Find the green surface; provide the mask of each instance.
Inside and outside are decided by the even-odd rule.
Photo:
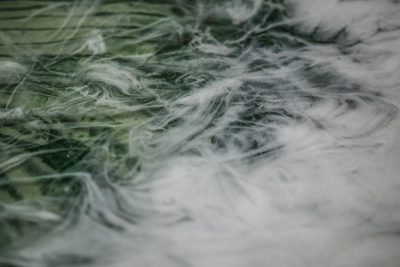
[[[76,206],[84,189],[78,173],[87,172],[100,184],[115,183],[134,178],[146,162],[151,145],[146,136],[132,144],[132,136],[148,134],[150,139],[178,123],[176,119],[168,119],[168,102],[210,81],[215,73],[208,66],[220,57],[216,54],[208,56],[195,47],[200,42],[210,45],[223,44],[227,40],[231,41],[232,56],[238,55],[251,43],[280,48],[288,45],[299,46],[301,42],[288,40],[283,30],[279,36],[271,30],[261,29],[280,20],[284,14],[283,6],[273,1],[264,1],[262,10],[251,22],[233,25],[227,13],[210,14],[200,17],[193,1],[105,1],[96,6],[90,1],[65,2],[53,1],[0,1],[0,224],[0,247],[10,247],[22,245],[61,223]],[[28,216],[24,207],[36,211]],[[249,27],[257,23],[260,28],[253,30]],[[40,213],[51,212],[48,219]]]

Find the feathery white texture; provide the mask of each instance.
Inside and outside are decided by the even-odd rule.
[[[365,267],[397,267],[400,260],[400,240],[398,236],[400,217],[399,177],[400,137],[397,110],[400,104],[399,89],[399,50],[395,50],[400,38],[390,31],[396,32],[398,6],[387,1],[289,1],[293,9],[288,24],[296,20],[303,31],[312,31],[317,27],[323,37],[330,37],[346,26],[348,35],[337,44],[307,44],[304,48],[274,51],[262,46],[251,46],[237,56],[213,46],[200,46],[205,54],[188,61],[162,62],[184,73],[178,79],[193,79],[193,87],[165,101],[163,84],[154,82],[152,90],[143,85],[135,69],[108,62],[88,62],[78,76],[89,83],[99,83],[105,92],[97,103],[125,112],[145,109],[146,105],[129,105],[106,90],[110,87],[131,98],[152,95],[158,100],[147,108],[164,107],[163,111],[142,123],[130,122],[115,127],[114,136],[121,134],[128,151],[117,163],[122,166],[127,161],[126,183],[107,184],[108,175],[117,167],[105,160],[99,163],[95,173],[69,173],[83,183],[85,189],[78,215],[65,223],[61,230],[39,241],[37,245],[20,251],[22,256],[43,260],[48,264],[64,254],[84,254],[94,259],[93,266],[194,266],[198,267],[229,266],[241,267],[256,266],[290,267],[294,266]],[[255,13],[258,2],[233,1],[229,11],[235,25],[250,19]],[[102,145],[96,152],[106,156],[101,159],[113,156],[110,142]],[[389,32],[375,32],[374,27],[381,22]],[[150,39],[163,34],[162,27],[146,36]],[[130,160],[134,156],[142,163],[140,172]],[[213,77],[205,83],[201,75]],[[362,42],[347,47],[354,39]],[[83,95],[90,96],[90,91],[79,91]],[[21,159],[16,157],[9,164]]]
[[[221,55],[228,55],[233,51],[230,48],[223,45],[204,44],[200,44],[196,46],[196,48],[205,53]]]
[[[398,86],[395,76],[400,70],[400,60],[399,56],[400,41],[398,37],[399,33],[400,21],[399,17],[400,7],[395,1],[341,1],[337,0],[319,1],[304,1],[288,0],[287,3],[292,6],[292,19],[300,23],[297,24],[300,29],[307,32],[317,30],[317,33],[321,34],[326,37],[333,36],[339,31],[344,29],[347,35],[346,40],[350,43],[360,41],[354,45],[344,49],[348,56],[344,56],[337,60],[332,60],[332,64],[337,64],[339,70],[343,69],[346,74],[360,79],[367,83],[372,83],[372,86],[381,86],[391,82],[390,87]],[[366,76],[370,78],[372,74],[376,79],[366,79]]]
[[[57,214],[53,213],[43,210],[38,209],[33,207],[20,205],[1,205],[2,209],[7,210],[0,217],[11,217],[11,218],[16,215],[26,218],[31,221],[36,221],[40,222],[41,220],[50,221],[55,221],[60,220],[60,218]]]
[[[110,63],[93,63],[84,68],[85,77],[88,81],[101,82],[118,90],[123,94],[128,95],[133,94],[134,91],[140,89],[140,84],[138,80],[135,76],[131,69],[122,68],[114,64]]]
[[[87,39],[86,44],[88,49],[95,55],[102,54],[106,52],[106,45],[104,41],[103,37],[99,31],[93,30],[95,31],[92,31],[89,38]]]
[[[16,62],[10,61],[6,61],[2,60],[1,62],[0,60],[0,82],[7,83],[14,83],[20,81],[27,70],[24,66]]]
[[[262,0],[255,0],[247,1],[239,0],[235,0],[233,1],[232,2],[228,4],[227,11],[232,20],[233,24],[237,25],[246,21],[253,17],[259,10],[262,4]]]
[[[12,120],[16,120],[24,118],[24,113],[22,108],[12,108],[14,109],[4,110],[0,111],[0,119],[7,121],[7,120],[12,121]]]

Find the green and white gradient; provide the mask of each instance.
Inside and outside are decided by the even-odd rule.
[[[400,121],[398,115],[400,103],[400,5],[398,1],[376,0],[114,0],[46,1],[2,0],[0,4],[0,266],[9,267],[229,267],[400,267]]]

